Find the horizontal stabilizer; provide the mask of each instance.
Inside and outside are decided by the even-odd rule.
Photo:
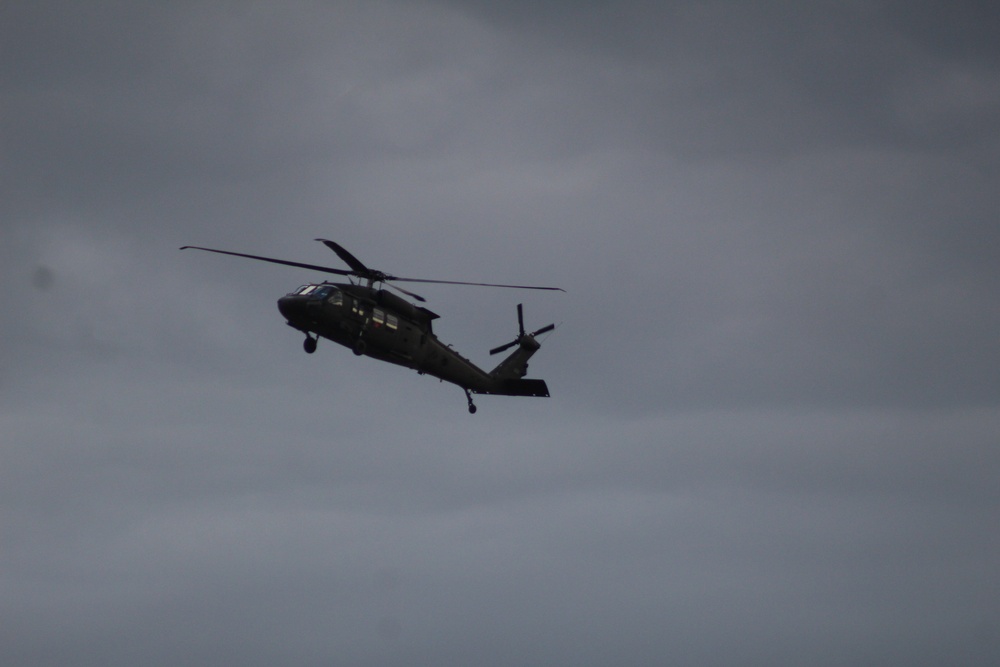
[[[477,391],[474,393],[516,396],[541,397],[547,397],[550,395],[545,381],[540,379],[507,379],[499,382],[493,389]]]

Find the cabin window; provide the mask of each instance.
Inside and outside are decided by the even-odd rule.
[[[374,328],[379,329],[383,327],[385,323],[385,315],[383,311],[377,308],[374,308],[372,316],[372,323]]]
[[[390,313],[386,315],[386,327],[390,330],[395,331],[398,327],[398,317]]]

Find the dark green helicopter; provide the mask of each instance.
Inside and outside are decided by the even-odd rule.
[[[347,347],[357,355],[365,355],[412,369],[458,385],[465,391],[470,414],[477,412],[471,394],[546,397],[550,395],[545,380],[525,378],[529,358],[541,347],[535,336],[552,331],[556,325],[550,324],[528,334],[524,330],[522,304],[517,305],[519,334],[513,341],[489,350],[492,355],[516,346],[515,350],[490,372],[486,372],[439,340],[433,333],[432,321],[440,316],[425,308],[415,305],[377,286],[386,285],[420,302],[425,302],[425,298],[390,282],[413,282],[564,291],[560,288],[407,278],[394,276],[369,268],[339,244],[325,239],[316,239],[332,250],[349,266],[348,270],[195,246],[184,246],[180,249],[196,249],[357,278],[366,284],[324,282],[306,284],[278,300],[278,308],[290,326],[305,334],[303,346],[307,354],[315,352],[320,336]]]

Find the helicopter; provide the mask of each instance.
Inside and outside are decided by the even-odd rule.
[[[522,304],[517,304],[518,334],[513,340],[490,350],[491,355],[517,347],[490,372],[481,369],[435,336],[431,322],[440,316],[380,287],[387,286],[421,303],[427,299],[392,282],[428,283],[558,291],[566,291],[557,287],[484,283],[397,277],[368,267],[338,243],[325,239],[315,239],[330,248],[350,269],[342,269],[197,246],[182,246],[181,250],[194,249],[356,278],[359,282],[340,283],[326,282],[304,284],[277,300],[278,308],[289,326],[304,334],[303,348],[306,353],[313,354],[321,337],[349,348],[358,356],[363,355],[412,369],[457,385],[465,391],[470,415],[478,411],[471,394],[488,394],[512,396],[549,397],[549,390],[544,380],[526,378],[528,361],[541,346],[536,337],[554,329],[556,324],[550,324],[529,333],[525,332]]]

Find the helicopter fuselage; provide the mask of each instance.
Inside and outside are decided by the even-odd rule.
[[[468,393],[526,396],[549,396],[544,380],[524,379],[528,360],[540,346],[531,334],[520,337],[516,349],[492,371],[486,372],[439,340],[433,333],[432,321],[439,316],[424,307],[415,305],[383,289],[354,284],[325,282],[304,285],[278,300],[278,307],[288,324],[306,335],[304,346],[307,352],[315,351],[317,338],[321,337],[349,348],[357,355],[364,355],[416,370],[462,387]],[[475,411],[470,398],[470,411]]]
[[[421,296],[392,282],[429,283],[537,290],[564,291],[556,287],[397,277],[368,267],[337,242],[316,238],[351,268],[344,269],[199,246],[182,246],[180,250],[193,249],[355,278],[368,284],[322,282],[304,285],[278,300],[278,307],[289,325],[305,334],[303,346],[307,353],[315,353],[318,340],[322,337],[352,349],[356,355],[364,355],[416,370],[462,387],[466,394],[470,413],[476,412],[471,393],[547,397],[549,393],[545,381],[538,379],[526,379],[527,361],[541,347],[535,337],[556,328],[554,323],[529,333],[524,330],[522,304],[517,305],[519,335],[514,340],[490,350],[492,354],[515,348],[495,369],[486,372],[436,338],[431,324],[438,315],[375,286],[386,285],[420,302],[426,300]]]

